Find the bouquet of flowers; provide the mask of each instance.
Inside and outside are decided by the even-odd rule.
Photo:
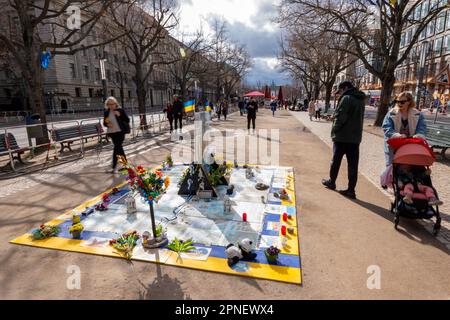
[[[155,202],[157,203],[170,185],[170,181],[169,177],[164,177],[162,171],[152,171],[141,166],[136,167],[126,161],[124,157],[119,157],[119,160],[124,169],[120,170],[121,174],[125,175],[125,178],[133,191],[137,192],[151,205]]]
[[[120,237],[116,239],[110,240],[109,244],[118,251],[124,255],[126,259],[130,260],[132,256],[132,252],[138,241],[140,237],[137,232],[138,231],[134,231],[132,232],[126,233],[124,234]]]
[[[55,226],[50,226],[42,224],[38,229],[33,230],[32,235],[32,240],[41,240],[56,236],[60,233],[61,229],[59,227]]]
[[[220,185],[220,184],[225,177],[230,174],[231,170],[231,165],[224,164],[217,166],[217,169],[211,169],[211,171],[209,174],[209,176],[211,183],[214,187]]]

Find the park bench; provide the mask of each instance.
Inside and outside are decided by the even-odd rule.
[[[12,133],[9,133],[5,134],[0,134],[0,154],[1,156],[12,153],[12,160],[17,159],[20,163],[24,164],[21,158],[21,154],[22,154],[27,150],[29,149],[25,148],[21,148],[19,147],[15,137]],[[16,156],[13,155],[16,154]]]
[[[65,147],[71,151],[71,144],[76,141],[83,139],[87,142],[89,138],[98,138],[99,142],[100,142],[105,138],[105,134],[103,128],[99,122],[95,124],[87,124],[79,126],[73,126],[64,128],[52,129],[52,138],[55,142],[59,142],[61,144],[61,148],[60,152],[64,152]]]
[[[434,149],[441,149],[441,154],[444,159],[448,159],[446,155],[446,151],[450,148],[450,126],[435,124],[429,125],[427,127],[427,140],[429,145]]]

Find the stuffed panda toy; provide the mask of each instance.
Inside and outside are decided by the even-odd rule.
[[[242,239],[244,240],[240,241],[238,245],[244,260],[251,261],[256,259],[257,255],[257,254],[252,251],[252,247],[253,243],[250,239]]]
[[[228,264],[230,267],[238,263],[240,259],[244,258],[243,257],[243,256],[240,249],[234,245],[233,244],[229,244],[226,248],[226,253],[228,261]]]
[[[252,247],[253,243],[250,239],[244,239],[239,242],[237,247],[236,245],[230,244],[226,247],[226,253],[228,261],[228,264],[230,267],[238,263],[241,259],[246,261],[250,261],[254,260],[257,256],[257,254],[252,251]]]

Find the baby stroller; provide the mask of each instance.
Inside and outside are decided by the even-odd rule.
[[[391,206],[391,212],[395,214],[395,229],[398,230],[398,226],[400,222],[400,217],[411,219],[424,219],[429,220],[435,217],[436,221],[433,231],[433,235],[437,236],[441,228],[441,219],[438,205],[431,206],[426,198],[417,197],[413,197],[413,204],[408,204],[403,200],[404,195],[399,185],[399,165],[411,165],[418,170],[426,171],[435,161],[435,155],[424,139],[411,139],[392,139],[388,142],[395,151],[392,175],[395,199]],[[423,184],[433,189],[438,201],[439,196],[436,190],[433,186],[430,175],[424,175]]]

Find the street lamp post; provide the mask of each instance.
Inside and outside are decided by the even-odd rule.
[[[100,59],[100,66],[102,83],[103,91],[103,102],[105,102],[107,98],[107,82],[106,75],[105,62],[107,62],[107,60],[105,59]]]
[[[423,87],[424,74],[427,54],[428,54],[429,47],[429,43],[428,41],[424,41],[422,45],[420,56],[419,67],[418,80],[417,84],[416,101],[418,108],[420,108],[420,102],[422,97]]]

